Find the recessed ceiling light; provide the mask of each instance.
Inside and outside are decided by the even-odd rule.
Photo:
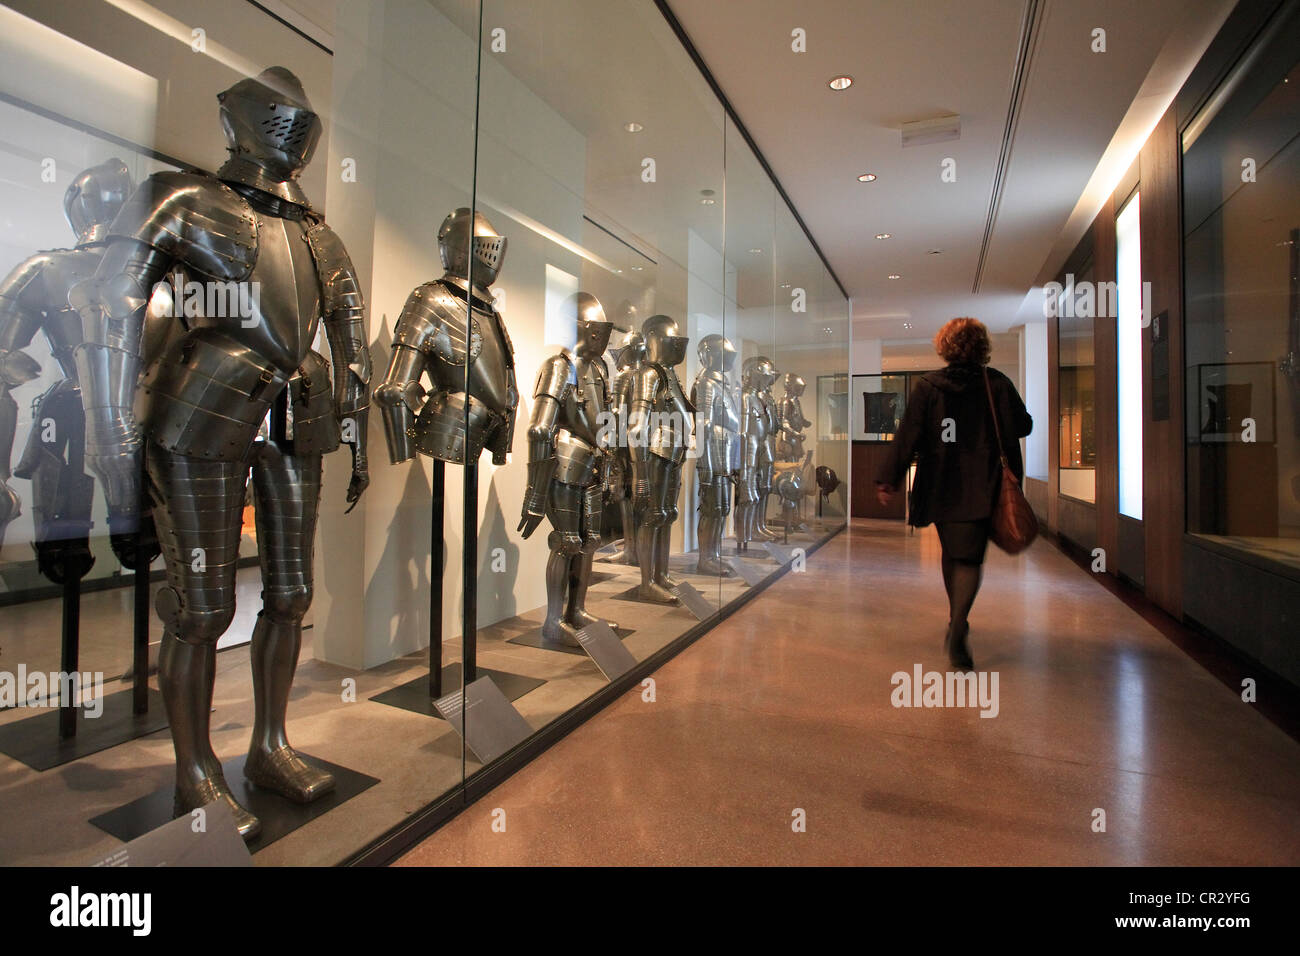
[[[828,82],[828,86],[835,91],[841,91],[847,89],[852,85],[853,81],[852,77],[847,75],[839,75],[834,77]]]
[[[933,248],[928,251],[928,254],[935,255],[942,254],[943,250],[940,248]]]
[[[641,124],[636,122],[628,122],[623,127],[626,132],[635,133],[642,131],[645,127]]]
[[[889,274],[887,278],[891,280],[896,280],[901,279],[901,274]]]
[[[644,267],[637,266],[633,266],[631,271],[642,271]]]
[[[781,284],[780,288],[784,289],[788,289],[792,287],[790,283],[783,283],[785,284]]]
[[[893,236],[889,233],[880,233],[875,235],[876,240],[886,240],[891,238]]]
[[[865,173],[858,176],[857,178],[859,182],[866,183],[874,182],[877,178],[876,174],[872,173]]]
[[[700,200],[701,205],[715,205],[715,200],[709,197],[705,197]]]
[[[750,254],[760,254],[764,251],[760,248],[751,248],[748,250]]]

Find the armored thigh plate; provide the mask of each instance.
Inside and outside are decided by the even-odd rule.
[[[596,459],[596,452],[591,446],[565,429],[561,429],[556,434],[555,445],[556,469],[554,475],[555,480],[566,484],[585,488],[593,483],[597,478]]]
[[[468,460],[477,461],[485,445],[490,444],[507,423],[506,418],[494,412],[479,400],[462,392],[434,392],[428,399],[420,411],[414,427],[416,446],[419,451],[434,458],[456,464],[463,464],[466,460],[466,447],[468,443]],[[469,440],[466,436],[466,408],[468,402]]]
[[[142,375],[136,413],[147,434],[163,448],[189,457],[229,461],[244,460],[270,407],[289,376],[245,346],[213,330],[201,330],[177,341]]]

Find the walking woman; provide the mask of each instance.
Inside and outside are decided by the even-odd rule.
[[[918,464],[911,494],[909,523],[919,528],[934,523],[942,546],[942,573],[951,611],[944,646],[953,668],[975,669],[968,645],[968,616],[979,588],[993,510],[1001,482],[1001,468],[990,405],[990,391],[1005,446],[1003,451],[1018,480],[1023,480],[1023,464],[1018,440],[1031,432],[1032,421],[1013,383],[1002,373],[987,367],[992,350],[987,328],[975,318],[961,317],[948,321],[934,338],[935,351],[948,363],[946,368],[923,376],[912,391],[900,427],[876,479],[878,500],[885,505],[902,483],[914,457]]]

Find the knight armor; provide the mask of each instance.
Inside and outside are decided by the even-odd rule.
[[[74,352],[82,339],[81,318],[67,300],[70,288],[93,275],[103,255],[108,226],[130,194],[134,184],[125,163],[116,157],[82,172],[69,185],[64,198],[64,213],[77,238],[74,248],[39,252],[15,268],[0,285],[0,541],[3,545],[5,526],[22,511],[19,496],[8,484],[18,409],[9,391],[38,377],[41,367],[21,349],[29,347],[37,331],[42,331],[62,377],[33,403],[33,426],[13,475],[31,481],[34,524],[33,544],[41,572],[55,583],[82,578],[95,562],[88,545],[94,482],[84,469],[85,423]],[[114,545],[124,565],[136,567],[135,542],[114,536]]]
[[[746,359],[742,367],[741,410],[743,441],[741,475],[739,485],[736,530],[738,543],[743,550],[751,540],[774,540],[776,536],[764,530],[762,514],[771,485],[773,457],[772,437],[778,424],[767,388],[776,380],[777,374],[771,360],[763,355]]]
[[[780,423],[777,456],[779,460],[789,462],[800,462],[804,455],[805,430],[813,423],[807,419],[802,411],[801,398],[807,386],[803,378],[793,373],[787,373],[784,377],[785,394],[779,405],[778,412]]]
[[[721,545],[726,521],[731,509],[732,488],[738,477],[741,464],[741,422],[736,400],[728,375],[735,363],[736,349],[724,336],[714,334],[703,338],[697,348],[701,368],[692,387],[691,400],[696,410],[696,473],[700,482],[699,539],[698,573],[729,576],[732,572],[721,563]]]
[[[215,174],[159,172],[143,183],[114,220],[97,274],[70,293],[83,319],[84,341],[76,352],[87,416],[87,455],[104,482],[111,518],[139,512],[138,462],[143,451],[152,512],[161,542],[168,577],[155,602],[164,626],[158,672],[177,757],[176,814],[218,799],[228,803],[244,836],[256,834],[260,822],[234,799],[211,747],[209,730],[216,643],[234,617],[236,565],[246,489],[251,471],[264,600],[251,640],[256,719],[244,773],[254,784],[304,804],[333,789],[333,776],[302,758],[288,743],[284,718],[312,590],[312,555],[323,453],[349,443],[353,468],[347,496],[353,506],[369,482],[365,450],[370,368],[361,286],[343,244],[306,199],[298,180],[320,137],[320,122],[296,76],[280,66],[236,83],[217,97],[231,158]],[[145,334],[145,305],[157,283],[170,282],[176,299],[162,335]],[[333,365],[310,347],[323,320]]]
[[[546,573],[548,608],[542,636],[547,640],[579,647],[577,631],[599,619],[586,611],[585,604],[595,552],[600,546],[605,484],[613,457],[610,421],[610,389],[603,357],[612,329],[597,298],[581,291],[561,305],[562,316],[575,322],[577,341],[572,352],[565,350],[546,360],[539,370],[529,433],[528,481],[519,529],[527,539],[545,516],[551,522],[550,551]]]
[[[641,331],[646,344],[646,359],[634,381],[628,419],[627,439],[634,470],[634,506],[638,537],[637,548],[642,581],[638,594],[642,600],[657,603],[673,603],[678,601],[671,589],[679,583],[667,572],[671,527],[678,515],[677,500],[682,463],[687,452],[694,409],[684,394],[674,368],[684,360],[689,340],[670,316],[656,315],[646,319]]]
[[[615,468],[611,478],[612,497],[617,501],[622,521],[623,549],[613,560],[631,566],[638,566],[635,514],[633,504],[633,478],[634,470],[629,444],[626,440],[628,418],[634,385],[645,358],[645,340],[638,331],[630,331],[625,334],[620,348],[613,350],[617,372],[614,378],[611,407],[621,439],[616,443],[614,462]]]
[[[512,445],[518,397],[512,345],[490,289],[503,264],[507,242],[482,215],[461,207],[445,218],[437,236],[445,275],[413,289],[396,323],[391,358],[386,378],[375,393],[381,407],[391,462],[398,463],[412,459],[417,451],[436,459],[458,464],[476,460],[486,447],[495,464],[505,464]],[[427,393],[421,381],[427,373],[432,388]]]

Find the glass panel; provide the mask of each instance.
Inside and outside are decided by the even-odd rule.
[[[1294,569],[1300,568],[1300,296],[1300,198],[1294,185],[1300,178],[1300,73],[1295,44],[1300,15],[1292,11],[1270,44],[1258,51],[1247,73],[1231,78],[1232,90],[1214,115],[1194,123],[1200,134],[1184,148],[1183,167],[1185,249],[1187,504],[1188,531]]]
[[[1143,392],[1142,331],[1150,322],[1149,309],[1144,309],[1143,286],[1141,274],[1139,195],[1135,193],[1116,218],[1118,315],[1117,342],[1119,513],[1141,521],[1143,513]]]
[[[1094,305],[1083,298],[1094,291],[1092,264],[1088,264],[1073,280],[1065,283],[1058,303],[1059,351],[1058,361],[1060,417],[1058,428],[1060,494],[1090,502],[1095,500],[1096,425],[1095,402]]]

